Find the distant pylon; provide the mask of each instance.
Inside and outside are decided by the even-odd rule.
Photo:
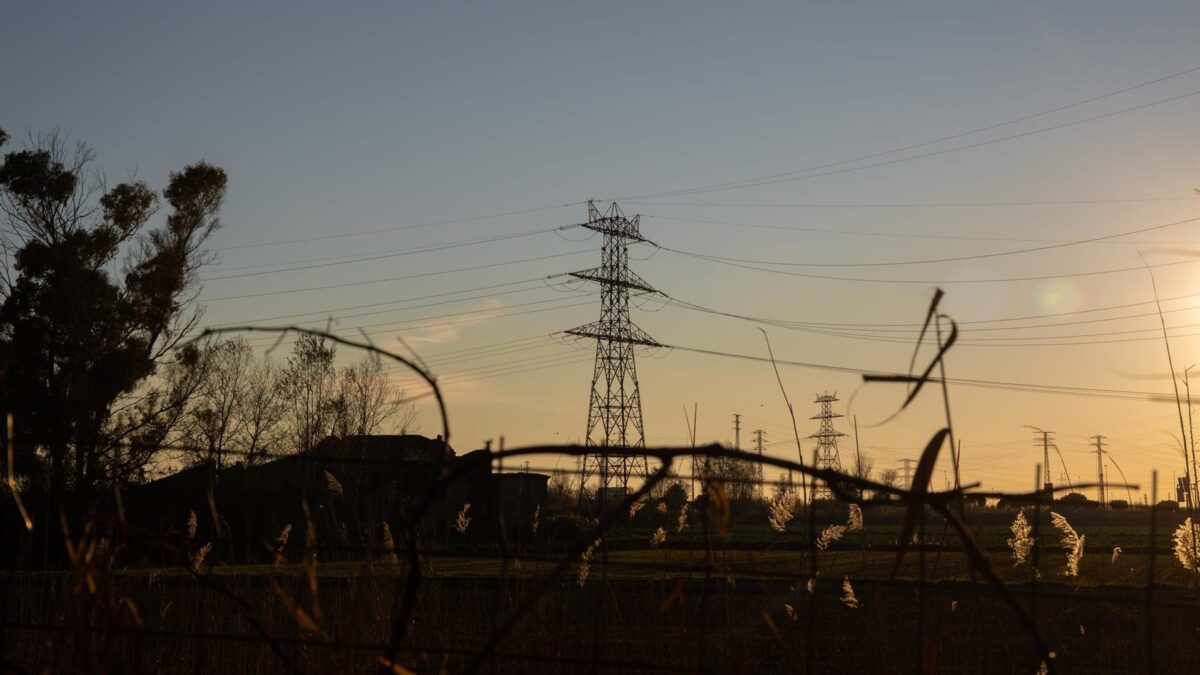
[[[765,432],[761,429],[754,429],[753,434],[755,445],[755,451],[760,459],[764,456],[764,438]],[[756,481],[755,490],[757,493],[761,493],[765,487],[764,480],[763,464],[759,461],[754,464]]]
[[[905,458],[898,461],[902,464],[902,470],[903,474],[901,478],[905,490],[912,489],[913,473],[913,466],[917,461],[909,458]]]
[[[817,396],[814,402],[819,403],[822,411],[809,419],[820,420],[819,430],[808,438],[817,439],[817,445],[814,451],[814,466],[818,469],[841,470],[840,458],[838,448],[838,438],[847,435],[835,430],[833,426],[833,419],[844,416],[832,412],[832,403],[839,400],[836,395],[827,393]],[[826,483],[817,483],[814,487],[814,499],[830,499],[834,497],[832,491]]]
[[[588,221],[581,226],[603,235],[602,266],[570,274],[576,278],[598,283],[602,292],[600,320],[566,331],[570,335],[596,339],[596,357],[589,404],[585,447],[599,449],[585,455],[581,480],[584,486],[593,475],[599,478],[599,499],[602,508],[605,489],[615,485],[628,488],[631,476],[648,474],[646,455],[623,453],[612,455],[609,449],[626,450],[646,447],[634,351],[636,346],[656,347],[661,345],[630,321],[629,301],[631,293],[656,293],[655,289],[628,268],[628,244],[648,241],[640,235],[638,215],[627,219],[615,202],[603,213],[589,200]]]
[[[1051,436],[1054,432],[1040,429],[1031,425],[1025,425],[1026,427],[1034,430],[1036,434],[1040,435],[1040,439],[1035,439],[1034,444],[1036,448],[1040,444],[1043,450],[1043,462],[1041,468],[1043,479],[1043,490],[1049,495],[1053,495],[1054,489],[1050,466],[1048,450],[1051,445],[1054,445],[1054,440]]]

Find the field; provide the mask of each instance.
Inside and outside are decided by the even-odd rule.
[[[699,527],[672,534],[658,547],[648,544],[654,527],[620,526],[593,552],[584,577],[577,559],[553,576],[568,542],[549,540],[508,552],[467,540],[423,555],[421,584],[396,665],[415,672],[457,672],[471,667],[508,672],[786,672],[1036,672],[1040,662],[1010,603],[1014,602],[1035,619],[1037,631],[1056,653],[1058,672],[1195,672],[1200,665],[1200,608],[1196,579],[1174,559],[1170,536],[1181,516],[1158,513],[1152,545],[1148,511],[1077,514],[1072,521],[1087,540],[1077,576],[1065,575],[1066,556],[1048,522],[1041,522],[1036,564],[1015,565],[1006,542],[1013,513],[988,509],[969,514],[975,535],[1005,585],[1002,593],[973,572],[959,543],[938,521],[928,517],[922,546],[910,546],[894,578],[900,512],[868,511],[865,530],[848,532],[813,559],[804,529],[793,522],[783,534],[757,523],[733,523],[727,541],[716,537],[709,547]],[[3,579],[9,660],[32,672],[73,662],[64,652],[112,663],[116,672],[342,672],[375,668],[388,647],[392,612],[410,570],[404,562],[302,559],[262,565],[208,565],[198,578],[181,568],[117,568],[86,573],[9,573]]]

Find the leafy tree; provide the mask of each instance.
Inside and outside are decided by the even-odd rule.
[[[219,224],[217,214],[226,190],[225,171],[202,161],[170,174],[163,196],[171,209],[160,228],[146,228],[158,207],[159,195],[142,181],[129,181],[108,189],[102,177],[90,169],[95,154],[82,143],[71,148],[59,134],[53,133],[32,138],[27,149],[7,153],[0,165],[0,215],[6,227],[0,234],[0,393],[0,407],[14,415],[21,473],[61,494],[70,487],[85,488],[99,481],[126,477],[137,470],[181,414],[184,402],[195,388],[195,349],[173,357],[173,350],[198,319],[199,310],[185,311],[194,294],[197,270],[208,260],[203,245]]]

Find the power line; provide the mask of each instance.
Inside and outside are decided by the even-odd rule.
[[[530,344],[514,345],[479,353],[455,356],[455,357],[439,359],[435,358],[423,358],[423,362],[430,367],[442,367],[448,365],[456,365],[467,362],[502,357],[506,359],[505,363],[516,363],[520,361],[510,360],[512,355],[524,352],[543,350],[553,347],[561,349],[564,345],[543,336],[544,341]],[[540,354],[523,360],[534,360],[545,357]],[[495,364],[478,364],[482,365],[497,365]]]
[[[1024,340],[1046,340],[1050,339],[1079,337],[1084,335],[1051,336],[1033,336],[1013,338],[961,338],[954,344],[965,347],[1032,347],[1055,346],[1076,346],[1094,344],[1107,344],[1131,342],[1159,341],[1162,335],[1139,338],[1128,338],[1109,340],[1084,340],[1053,342],[1017,342]],[[871,336],[853,333],[796,328],[777,326],[781,328],[788,329],[814,334],[893,344],[912,345],[919,344],[919,340],[900,337]],[[1098,337],[1116,335],[1132,332],[1154,332],[1152,328],[1136,331],[1124,331],[1089,334]],[[1200,333],[1185,333],[1170,336],[1176,338],[1198,336]]]
[[[1067,243],[1074,240],[1023,237],[970,236],[964,235],[937,234],[906,232],[888,232],[804,227],[706,219],[690,217],[686,218],[657,215],[647,217],[679,222],[774,230],[856,236],[895,238],[908,238],[959,241],[990,241],[1048,243]],[[1119,245],[1194,245],[1194,241],[1154,241],[1126,240],[1095,242]],[[1194,202],[1196,198],[1187,198]]]
[[[452,354],[456,354],[468,352],[472,352],[484,349],[489,349],[497,346],[514,344],[544,339],[548,337],[546,334],[538,334],[522,338],[518,338],[480,346],[462,348],[451,350],[437,352],[428,356],[431,358],[436,358]]]
[[[329,308],[305,312],[256,318],[247,320],[231,321],[215,324],[217,327],[317,315],[325,317],[347,310],[397,304],[421,299],[442,297],[460,294],[467,291],[455,291],[407,299]],[[337,315],[335,319],[342,319],[442,305],[481,299],[486,299],[519,293],[544,290],[544,286],[540,284],[531,287],[465,297],[423,304],[355,314]],[[516,282],[483,287],[478,289],[499,288],[525,282]]]
[[[1148,267],[1154,269],[1198,262],[1199,260],[1185,260],[1166,263],[1072,273],[1064,273],[1034,276],[981,279],[951,279],[929,280],[889,279],[834,276],[760,267],[701,255],[682,252],[663,248],[670,252],[692,258],[729,266],[760,272],[815,279],[863,283],[907,284],[934,285],[1020,282],[1083,277],[1138,271],[1145,271]]]
[[[533,372],[549,368],[590,362],[592,357],[574,354],[540,360],[533,366],[517,366],[503,365],[486,368],[467,369],[445,373],[439,376],[437,382],[441,385],[453,384],[457,382]],[[424,380],[414,378],[410,384],[417,386],[424,384]]]
[[[448,219],[417,224],[397,226],[319,236],[221,247],[212,250],[217,251],[237,250],[300,243],[364,236],[376,234],[426,228],[446,225],[467,223],[509,216],[527,214],[556,209],[574,207],[585,202],[574,202],[574,203],[545,206],[490,214],[459,219]]]
[[[1198,217],[1101,236],[1022,249],[960,256],[918,260],[875,262],[820,263],[776,261],[730,257],[685,251],[656,244],[657,248],[685,255],[711,260],[793,267],[872,267],[918,265],[966,261],[1033,253],[1104,241],[1200,221]]]
[[[806,203],[686,202],[630,201],[626,203],[654,206],[741,208],[818,208],[822,209],[851,208],[883,209],[892,208],[957,208],[980,207],[1013,207],[1075,205],[1099,205],[1129,203],[1188,201],[1196,201],[1194,197],[1156,197],[1101,199],[1002,201],[946,202]],[[841,230],[813,230],[837,233],[845,232]],[[938,236],[936,235],[910,235],[898,234],[897,236]],[[888,236],[887,233],[854,233],[858,234],[877,234]],[[772,227],[763,225],[747,225],[747,227]],[[717,221],[697,221],[721,224]],[[950,238],[970,238],[968,237],[946,237]]]
[[[473,347],[422,355],[422,362],[431,364],[443,361],[474,356],[483,352],[506,351],[524,347],[531,345],[538,346],[545,344],[562,344],[545,333],[529,337],[503,341]]]
[[[422,363],[431,367],[440,367],[448,365],[455,365],[467,362],[500,357],[510,358],[514,354],[547,349],[554,346],[559,351],[578,351],[550,338],[544,334],[539,341],[491,347],[487,351],[482,350],[472,353],[456,355],[422,357]],[[406,370],[403,366],[397,364],[385,370]],[[489,367],[496,364],[481,363],[471,367]],[[542,358],[540,355],[527,358]]]
[[[870,328],[860,328],[855,325],[815,324],[741,315],[683,301],[668,295],[667,306],[675,306],[683,309],[725,317],[787,330],[792,330],[818,335],[846,336],[864,340],[877,340],[911,345],[917,342],[903,334],[919,333],[919,328],[898,328],[892,329]],[[1159,330],[1152,328],[1131,330],[1113,330],[1097,333],[1058,335],[1025,335],[1013,337],[961,337],[959,344],[979,344],[997,341],[1058,340],[1073,337],[1090,337],[1124,335]],[[979,328],[964,331],[965,335],[987,331],[1010,330],[1028,330],[1113,321],[1126,321],[1131,318],[1158,316],[1156,312],[1145,312],[1134,315],[1028,325],[1007,325],[1007,327]],[[1189,306],[1163,312],[1193,311],[1199,306]],[[1172,329],[1193,328],[1200,324],[1173,325]]]
[[[747,179],[687,189],[620,197],[625,200],[642,200],[764,186],[856,171],[941,155],[1026,137],[1113,117],[1200,95],[1200,90],[1193,91],[1135,106],[1010,135],[903,157],[836,169],[830,168],[889,155],[935,144],[1026,120],[1129,91],[1131,87],[1031,115],[904,147],[796,170]],[[1168,76],[1165,80],[1198,71],[1199,67]],[[1164,77],[1137,85],[1132,89],[1163,81]]]
[[[1051,342],[1016,342],[1022,340],[1042,340],[1075,337],[1079,336],[1032,336],[1013,338],[959,338],[955,345],[965,347],[989,347],[993,348],[1012,347],[1077,346],[1081,345],[1152,341],[1162,340],[1160,335],[1141,338],[1129,338],[1109,340],[1086,340]],[[794,330],[806,333],[884,343],[911,345],[919,344],[919,340],[897,336],[888,337],[826,330],[809,329],[785,325],[775,326],[787,330]],[[1170,336],[1175,338],[1196,336],[1200,333],[1185,333]],[[1127,332],[1115,332],[1090,334],[1095,336],[1118,335]],[[1135,332],[1154,332],[1153,329],[1143,329]]]
[[[479,364],[457,370],[450,370],[438,375],[438,381],[441,382],[442,378],[468,373],[485,372],[490,372],[512,368],[522,367],[526,364],[537,363],[548,363],[568,358],[578,360],[582,358],[579,350],[568,350],[569,353],[548,356],[542,355],[510,360],[503,363]]]
[[[961,378],[945,378],[946,383],[966,386],[1042,393],[1156,401],[1167,397],[1153,392],[1053,385]],[[666,344],[662,346],[675,350],[726,358],[733,358],[751,361],[861,375],[867,374],[876,375],[895,374],[883,371],[790,360],[772,359],[767,357],[677,345]],[[939,378],[931,378],[930,382],[939,382]]]
[[[342,283],[291,289],[198,299],[198,302],[207,303],[240,299],[263,297],[326,290],[349,287],[354,287],[449,274],[473,271],[559,258],[594,252],[599,249],[586,249],[588,250],[561,253],[479,265],[422,273],[398,276],[372,280]]]
[[[812,327],[837,329],[846,328],[885,328],[890,327],[919,329],[922,324],[916,323],[840,323],[806,322],[774,318],[752,317],[709,308],[668,295],[669,300],[673,303],[697,310],[771,325],[792,324]],[[960,321],[955,322],[960,326],[1030,320],[1067,316],[1129,308],[1155,304],[1154,300],[1101,307],[1034,315]],[[1200,297],[1200,292],[1161,298],[1162,303],[1189,298]],[[1192,307],[1164,310],[1164,313],[1193,310],[1200,307]],[[1150,315],[1156,316],[1157,312],[1113,318],[1132,318]],[[1107,319],[1097,319],[1096,323]]]
[[[244,278],[296,271],[306,271],[349,264],[355,264],[418,254],[435,252],[532,236],[551,232],[575,226],[571,225],[523,232],[461,241],[392,251],[380,254],[374,254],[315,264],[306,264],[272,270],[264,270],[208,277],[201,280],[207,282],[238,278]],[[293,261],[297,263],[309,263],[313,261]]]
[[[352,329],[379,328],[374,331],[362,331],[369,336],[384,332],[386,328],[392,328],[406,325],[434,318],[459,317],[499,311],[512,308],[537,304],[574,299],[572,298],[560,298],[532,303],[525,303],[499,308],[492,308],[447,314],[404,321],[376,323],[350,327]],[[517,316],[582,306],[590,304],[590,300],[568,304],[494,315],[488,319],[508,318]],[[468,318],[463,320],[412,325],[408,326],[409,329],[421,329],[478,322],[473,318]],[[296,340],[279,340],[273,337],[250,340],[246,341],[254,346],[273,345],[290,345]]]
[[[473,348],[469,351],[465,350],[453,350],[449,352],[442,352],[432,355],[422,355],[422,362],[431,367],[442,367],[470,361],[504,355],[508,353],[533,349],[542,349],[559,343],[548,339],[547,335],[539,335],[534,338],[514,341],[506,341]],[[385,372],[409,372],[406,367],[397,364],[386,366]],[[495,364],[478,364],[471,367],[487,367]],[[465,352],[457,354],[453,352]]]

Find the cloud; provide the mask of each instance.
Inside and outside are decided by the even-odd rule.
[[[505,307],[502,302],[493,298],[484,301],[476,311],[482,312],[418,329],[411,333],[400,332],[396,333],[411,345],[441,345],[452,344],[458,341],[467,329],[495,318],[496,314],[488,310],[497,310]]]

